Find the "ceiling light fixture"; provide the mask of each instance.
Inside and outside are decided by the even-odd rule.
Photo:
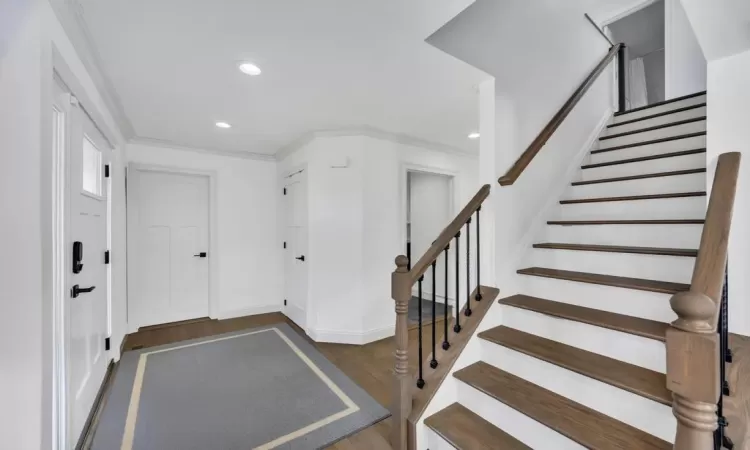
[[[478,139],[480,137],[480,133],[476,132],[473,132],[468,135],[469,140],[470,139]]]
[[[231,128],[231,125],[225,122],[216,122],[215,126],[219,128],[226,129]]]
[[[256,76],[261,74],[261,69],[257,66],[254,64],[247,62],[242,62],[244,63],[240,63],[238,67],[240,71],[248,75],[252,76]]]

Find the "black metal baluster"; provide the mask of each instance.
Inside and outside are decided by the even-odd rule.
[[[466,223],[466,255],[467,263],[466,272],[467,276],[466,285],[466,292],[467,304],[465,314],[467,317],[472,315],[471,304],[471,298],[470,294],[471,290],[470,285],[471,285],[470,272],[470,263],[471,259],[470,250],[470,244],[471,216]]]
[[[436,319],[436,267],[437,261],[433,261],[432,266],[432,358],[430,362],[430,366],[433,370],[437,367],[438,363],[436,359],[436,326],[437,328]]]
[[[458,333],[461,331],[460,320],[460,252],[460,240],[461,234],[459,230],[455,237],[456,248],[455,249],[455,284],[456,318],[456,322],[454,326],[454,332]]]
[[[422,306],[422,283],[424,279],[424,274],[418,279],[418,351],[418,368],[419,376],[417,382],[417,388],[422,389],[425,384],[423,377],[423,347],[422,336],[423,326],[422,313],[423,315]]]
[[[732,362],[733,356],[729,344],[729,338],[728,280],[728,267],[725,271],[724,283],[721,296],[720,311],[718,327],[718,331],[720,339],[720,388],[721,394],[717,405],[718,427],[714,434],[714,450],[734,449],[734,444],[725,433],[725,428],[729,425],[723,413],[723,397],[731,394],[730,386],[726,377],[726,364]]]
[[[448,281],[449,275],[448,267],[449,261],[449,244],[444,250],[444,281],[445,285],[444,294],[444,339],[442,345],[442,349],[446,350],[450,347],[450,343],[448,341],[448,327],[449,291]]]
[[[481,205],[476,212],[476,240],[477,244],[476,249],[476,264],[477,280],[476,278],[477,291],[475,297],[476,301],[481,301],[482,299],[481,291],[480,274],[480,247],[481,249],[480,240],[480,215]]]

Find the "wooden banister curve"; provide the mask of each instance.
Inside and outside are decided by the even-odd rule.
[[[586,78],[583,82],[554,116],[516,161],[506,174],[499,178],[498,181],[501,186],[506,186],[514,184],[526,168],[547,142],[594,83],[605,69],[618,53],[624,44],[620,43],[613,46],[607,54]]]

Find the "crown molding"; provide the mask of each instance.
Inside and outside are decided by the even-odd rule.
[[[110,79],[102,67],[101,59],[92,39],[91,34],[85,20],[82,6],[78,0],[49,0],[51,7],[82,63],[92,80],[105,105],[111,114],[120,133],[126,142],[136,135],[132,123],[126,114],[120,98]]]
[[[141,145],[167,149],[171,149],[223,156],[244,159],[263,161],[276,161],[274,154],[265,154],[241,151],[235,151],[198,147],[169,140],[165,140],[152,138],[139,137],[135,137],[130,139],[128,143],[132,145]]]

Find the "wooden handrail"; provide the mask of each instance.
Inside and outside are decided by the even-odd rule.
[[[412,286],[423,275],[432,264],[441,254],[445,248],[471,217],[481,206],[483,202],[489,195],[491,186],[487,184],[482,187],[458,214],[455,218],[440,234],[431,246],[417,262],[413,264],[409,272]]]
[[[723,359],[717,327],[721,303],[721,295],[727,261],[728,242],[740,163],[740,152],[720,154],[717,166],[698,253],[689,291],[676,293],[670,301],[672,308],[678,317],[667,331],[667,386],[673,393],[673,410],[678,423],[674,449],[683,450],[701,450],[713,447],[713,432],[717,427],[716,410],[721,388],[720,363]]]
[[[608,53],[592,71],[566,102],[537,136],[509,170],[497,180],[501,186],[506,186],[514,184],[526,168],[543,147],[598,78],[608,65],[618,53],[623,46],[621,42],[610,48]]]

